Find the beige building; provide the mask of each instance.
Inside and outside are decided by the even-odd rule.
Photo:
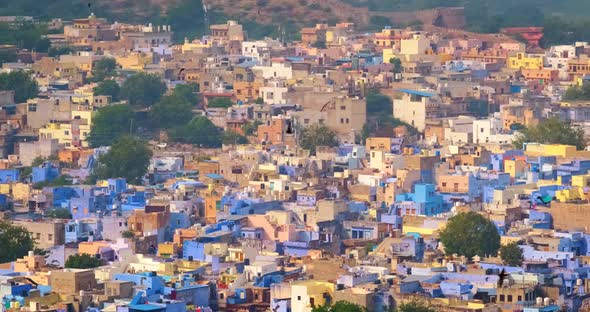
[[[15,220],[14,224],[21,226],[31,233],[32,237],[36,242],[36,246],[40,248],[48,248],[65,244],[65,227],[64,223],[60,221],[48,220]]]
[[[436,117],[439,107],[438,99],[434,93],[404,89],[398,91],[403,93],[401,99],[393,99],[393,117],[401,120],[415,127],[419,131],[424,131],[426,126],[426,120],[432,118]]]
[[[94,270],[74,269],[62,269],[64,270],[52,271],[49,279],[49,283],[52,288],[52,290],[62,295],[71,295],[78,294],[82,291],[89,291],[95,289],[97,284],[95,276]]]

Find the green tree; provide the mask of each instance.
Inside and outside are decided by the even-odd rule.
[[[38,93],[38,86],[36,81],[32,78],[30,74],[23,71],[12,71],[14,72],[0,74],[0,90],[11,90],[15,91],[15,100],[18,104],[24,102],[28,99],[36,97]]]
[[[93,173],[98,179],[117,178],[125,178],[129,183],[136,184],[141,183],[143,177],[147,171],[152,154],[146,143],[137,138],[130,136],[121,136],[111,147],[109,152],[99,157],[98,164]]]
[[[326,42],[324,41],[318,41],[314,42],[311,46],[315,48],[322,49],[326,49]]]
[[[259,104],[260,105],[264,104],[264,99],[262,97],[258,97],[257,99],[256,97],[255,104]]]
[[[64,47],[51,47],[48,51],[48,55],[51,57],[56,57],[62,55],[66,55],[71,53],[75,51],[71,48],[72,47],[66,46]]]
[[[223,97],[218,97],[211,99],[208,104],[208,107],[211,108],[228,108],[232,106],[233,106],[233,101],[232,103],[231,99]]]
[[[439,237],[444,246],[447,255],[457,254],[471,258],[477,255],[481,256],[496,255],[500,245],[500,236],[495,225],[481,215],[474,212],[468,212],[458,214],[449,219],[444,230],[441,231]]]
[[[106,78],[111,77],[115,75],[115,70],[117,66],[115,59],[111,58],[102,58],[94,63],[92,70],[92,81],[98,82],[102,81]]]
[[[222,134],[219,128],[218,128],[207,118],[202,116],[198,116],[191,120],[188,124],[173,128],[168,131],[169,139],[174,142],[198,145],[210,148],[220,147],[222,142]]]
[[[398,307],[397,312],[436,312],[436,310],[432,308],[426,303],[422,301],[410,301],[412,302],[404,303],[400,304],[399,309]]]
[[[143,73],[138,73],[128,78],[123,84],[121,91],[121,98],[127,100],[130,105],[140,107],[148,107],[158,102],[166,90],[166,85],[158,75]]]
[[[120,90],[120,86],[118,84],[115,80],[109,80],[111,79],[107,80],[104,80],[100,82],[97,86],[98,87],[93,88],[93,94],[96,95],[100,95],[111,96],[111,100],[116,103],[119,99]]]
[[[522,149],[525,142],[526,143],[557,144],[572,145],[577,147],[577,149],[584,149],[586,146],[586,141],[584,131],[582,128],[562,122],[556,118],[549,118],[547,119],[542,119],[538,125],[527,127],[519,131],[513,143],[515,147]]]
[[[366,308],[354,303],[349,302],[345,301],[338,301],[331,305],[325,305],[312,308],[312,312],[363,312],[367,311]]]
[[[510,266],[521,266],[524,260],[523,250],[519,247],[517,242],[511,242],[501,246],[499,250],[500,256],[504,264]]]
[[[45,181],[37,183],[32,187],[35,189],[41,189],[44,187],[52,187],[61,186],[72,185],[73,183],[71,176],[67,175],[60,175],[59,177],[51,181]]]
[[[105,146],[109,146],[121,136],[128,133],[132,124],[134,113],[129,105],[111,105],[99,109],[93,119],[93,121],[88,139],[89,144],[93,147]]]
[[[49,218],[66,219],[72,219],[72,215],[68,209],[56,208],[48,210],[45,213],[45,217]]]
[[[393,104],[391,98],[378,92],[373,90],[374,91],[369,91],[366,97],[366,111],[368,117],[376,117],[385,115],[392,116],[393,114]]]
[[[11,51],[3,51],[1,52],[0,53],[0,64],[11,62],[16,62],[18,59],[17,55],[15,52]]]
[[[0,244],[2,252],[0,252],[0,263],[11,262],[28,254],[28,251],[33,250],[35,245],[33,239],[28,231],[23,227],[12,224],[4,220],[0,220]]]
[[[394,74],[401,73],[402,71],[402,64],[400,59],[396,57],[392,58],[390,58],[389,63],[393,65],[393,72]]]
[[[126,230],[121,232],[121,237],[126,238],[134,238],[135,236],[134,232],[129,230]]]
[[[256,120],[253,122],[249,122],[243,125],[242,128],[243,133],[247,136],[253,135],[253,134],[257,132],[258,126],[262,124],[260,121]]]
[[[98,267],[103,264],[101,260],[93,256],[86,254],[75,254],[70,256],[69,256],[65,263],[65,268],[84,269],[90,269]]]
[[[248,144],[248,139],[244,136],[240,134],[233,131],[224,131],[222,139],[222,143],[226,145],[241,144]]]
[[[43,164],[43,163],[48,160],[40,156],[36,156],[32,161],[31,166],[33,167],[37,167]]]
[[[185,124],[192,119],[192,106],[185,96],[173,94],[169,96],[165,96],[156,104],[152,108],[150,112],[150,120],[155,127],[159,127],[167,129],[171,128],[180,124]]]
[[[304,149],[310,150],[310,153],[315,154],[317,147],[322,146],[334,147],[339,145],[338,139],[334,131],[331,130],[324,125],[315,124],[305,128],[302,132],[299,144]]]
[[[191,83],[187,84],[180,84],[175,87],[173,91],[173,95],[174,95],[182,97],[188,102],[192,105],[196,105],[199,100],[197,94],[200,90],[200,88],[199,84],[195,83]]]

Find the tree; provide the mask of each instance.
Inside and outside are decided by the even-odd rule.
[[[38,93],[38,86],[35,80],[31,76],[30,74],[23,71],[12,71],[14,72],[0,74],[0,90],[11,90],[15,91],[15,97],[14,95],[15,102],[20,103],[24,102],[28,99],[36,97]]]
[[[393,72],[394,74],[401,73],[402,71],[402,64],[400,59],[396,57],[392,58],[390,58],[389,63],[393,65]]]
[[[260,121],[256,120],[253,122],[249,122],[243,125],[242,128],[243,133],[247,136],[253,135],[257,130],[259,125],[263,124]]]
[[[399,309],[398,307],[397,312],[436,312],[436,310],[432,308],[427,304],[421,301],[410,301],[412,302],[404,303],[400,304]]]
[[[406,128],[409,135],[416,135],[420,133],[415,127],[399,119],[395,118],[392,115],[382,114],[377,116],[373,116],[363,127],[361,131],[361,139],[363,143],[372,134],[378,131],[384,129],[388,132],[397,127],[402,126]]]
[[[233,131],[225,131],[223,134],[222,143],[226,145],[241,144],[248,144],[248,139],[244,136],[240,134]]]
[[[326,42],[324,41],[318,41],[314,42],[311,46],[315,48],[322,49],[326,49]]]
[[[527,127],[519,131],[513,144],[518,148],[522,150],[524,143],[558,144],[571,145],[578,147],[576,149],[584,149],[586,146],[586,141],[584,131],[582,128],[562,122],[556,118],[550,118],[548,119],[542,119],[538,125]]]
[[[302,148],[310,150],[310,153],[315,154],[316,150],[318,146],[323,146],[334,147],[339,145],[335,132],[326,127],[325,125],[316,124],[308,127],[303,130],[301,136],[299,144]]]
[[[45,217],[49,218],[66,219],[72,219],[72,215],[68,209],[55,208],[53,209],[47,210],[45,213]]]
[[[31,166],[33,167],[37,167],[43,164],[47,159],[44,158],[40,156],[36,156],[32,161]]]
[[[222,134],[219,128],[218,128],[207,118],[202,116],[198,116],[191,120],[188,124],[173,128],[168,131],[168,134],[171,141],[179,143],[183,143],[199,145],[210,148],[220,147],[222,142]]]
[[[192,106],[185,96],[176,94],[165,96],[156,104],[152,108],[150,112],[150,120],[155,127],[159,127],[167,129],[171,128],[180,124],[185,124],[192,119]]]
[[[180,84],[175,87],[173,91],[173,95],[181,96],[182,97],[188,102],[192,105],[196,104],[199,100],[199,99],[196,93],[200,92],[200,88],[199,84],[195,83],[190,83],[188,84]]]
[[[517,242],[511,242],[501,246],[499,250],[500,256],[504,264],[510,266],[521,266],[524,260],[523,250],[519,247]]]
[[[471,258],[477,255],[481,256],[496,255],[500,245],[500,236],[495,225],[490,221],[486,219],[481,215],[474,212],[467,212],[458,214],[449,219],[444,230],[441,231],[439,237],[444,246],[447,255],[458,254]]]
[[[130,136],[121,136],[111,147],[109,152],[99,157],[98,164],[93,173],[98,179],[117,178],[125,178],[129,183],[136,184],[141,183],[142,179],[146,172],[152,155],[152,151],[148,147],[146,143],[137,138]]]
[[[255,101],[255,104],[259,104],[260,105],[264,104],[264,99],[262,97],[258,97]]]
[[[62,55],[66,55],[71,53],[74,51],[71,47],[67,46],[63,46],[65,47],[53,47],[49,48],[48,53],[49,56],[52,57],[56,57]]]
[[[370,117],[374,116],[376,117],[386,115],[393,116],[393,104],[391,98],[385,95],[381,94],[377,91],[369,91],[366,98],[366,108],[367,116]]]
[[[2,251],[0,254],[0,263],[10,262],[27,255],[29,251],[34,249],[34,241],[29,232],[23,227],[12,224],[4,220],[0,220],[0,244]]]
[[[94,63],[92,70],[92,80],[98,82],[103,81],[105,78],[114,76],[116,67],[117,65],[115,59],[111,58],[104,58]]]
[[[128,78],[123,84],[121,91],[121,98],[127,100],[131,106],[148,107],[158,102],[166,90],[166,85],[158,75],[143,73],[138,73]]]
[[[135,236],[134,232],[129,230],[126,230],[121,232],[121,237],[126,238],[134,238]]]
[[[366,308],[354,303],[349,302],[345,301],[338,301],[333,304],[328,306],[328,305],[319,306],[312,309],[312,312],[363,312],[367,311]]]
[[[84,269],[90,269],[98,267],[102,265],[102,261],[90,255],[86,254],[75,254],[70,256],[69,256],[65,263],[65,268]]]
[[[93,119],[90,133],[87,139],[91,147],[109,146],[121,136],[128,133],[132,124],[134,113],[129,105],[110,105],[99,109]]]
[[[228,108],[232,106],[233,106],[233,101],[232,103],[231,99],[223,97],[217,97],[210,100],[207,106],[210,108]]]
[[[35,189],[41,189],[44,187],[54,187],[59,186],[72,185],[73,184],[72,177],[68,175],[60,175],[59,177],[51,181],[45,181],[37,183],[32,187]]]
[[[104,80],[99,83],[97,87],[93,88],[93,94],[96,95],[100,95],[111,96],[111,100],[114,102],[119,101],[120,87],[118,84],[115,80],[109,80]]]

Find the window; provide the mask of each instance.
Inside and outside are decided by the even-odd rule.
[[[36,239],[39,240],[41,239],[41,233],[36,233]]]
[[[507,300],[508,302],[512,302],[513,300],[513,296],[511,295],[507,295]]]
[[[344,118],[341,118],[340,121],[342,125],[344,122]]]
[[[48,240],[51,241],[53,240],[53,234],[48,234]]]
[[[69,131],[65,130],[67,131],[64,131],[65,136],[66,135],[69,135]]]
[[[311,119],[304,119],[304,124],[309,124],[310,120]]]
[[[500,295],[500,302],[504,302],[505,300],[505,295]]]
[[[519,296],[517,297],[519,302],[522,301],[522,296],[521,295],[517,295]]]
[[[342,110],[346,110],[346,106],[340,106],[341,111]]]
[[[300,301],[301,301],[301,296],[297,296],[297,300]]]
[[[447,185],[447,183],[446,182],[442,182],[442,187],[446,187]]]

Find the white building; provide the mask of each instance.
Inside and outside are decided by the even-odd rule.
[[[439,98],[434,93],[404,89],[398,90],[404,93],[401,99],[393,99],[393,117],[401,120],[415,127],[419,131],[424,131],[426,119],[435,116],[439,106]]]

